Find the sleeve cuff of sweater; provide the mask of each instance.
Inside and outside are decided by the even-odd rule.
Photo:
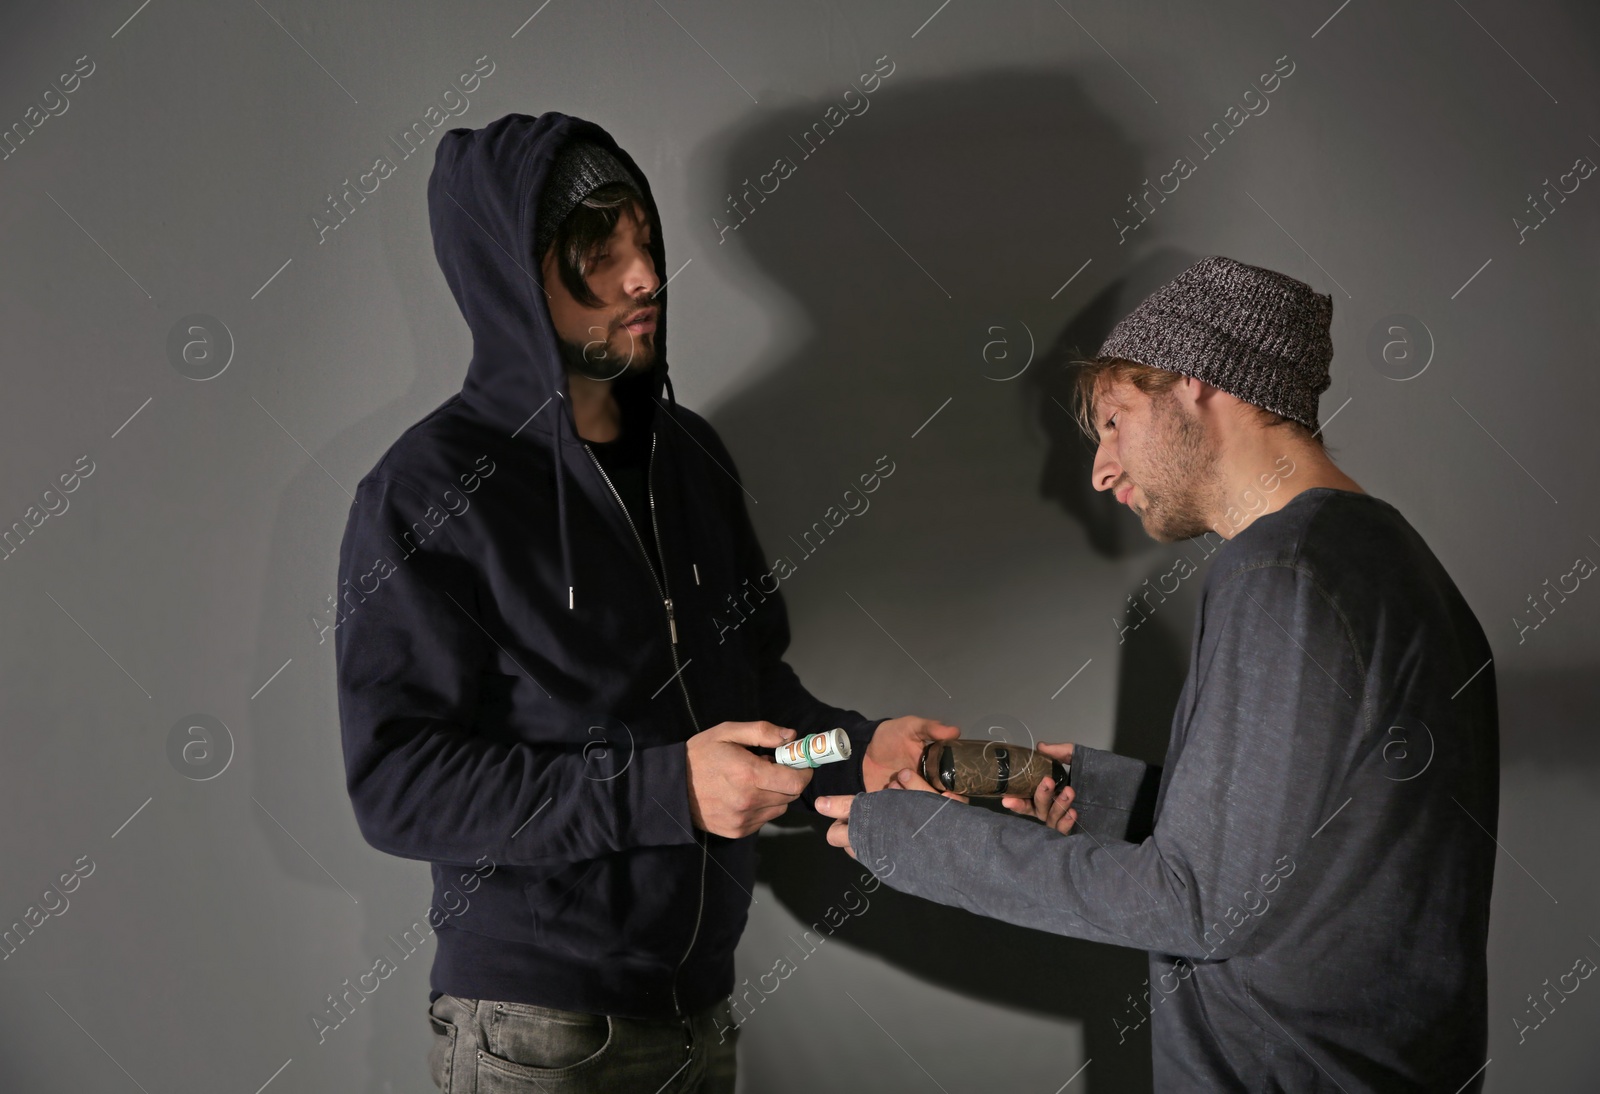
[[[851,755],[848,760],[822,765],[815,769],[812,780],[807,788],[813,801],[816,796],[858,794],[865,792],[862,762],[875,731],[884,719],[861,719],[855,723],[842,725],[851,743]]]
[[[625,777],[630,830],[618,833],[620,847],[676,845],[696,842],[695,830],[689,804],[686,741],[640,749],[633,757],[632,768]]]
[[[1079,744],[1074,746],[1073,759],[1068,776],[1068,784],[1074,791],[1074,799],[1079,802],[1094,802],[1101,799],[1097,796],[1105,790],[1103,783],[1107,759],[1117,758],[1111,753]]]
[[[1148,824],[1145,813],[1153,813],[1153,800],[1159,785],[1158,770],[1140,761],[1110,751],[1075,745],[1068,781],[1074,792],[1073,805],[1078,815],[1077,828],[1103,838],[1137,841],[1143,838],[1142,828]]]

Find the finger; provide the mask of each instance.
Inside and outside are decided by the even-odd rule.
[[[1059,793],[1053,792],[1045,816],[1046,822],[1054,826],[1070,806],[1070,788],[1062,788]]]
[[[751,817],[752,825],[751,832],[757,831],[768,822],[788,812],[788,802],[769,809],[760,810]]]
[[[1032,798],[1032,810],[1035,817],[1040,820],[1048,823],[1049,813],[1055,790],[1055,782],[1053,778],[1045,777],[1036,788]]]
[[[844,848],[849,847],[849,836],[848,825],[843,821],[835,821],[828,829],[826,833],[827,842],[832,846]]]
[[[1050,743],[1038,742],[1033,747],[1038,751],[1054,759],[1070,762],[1074,747],[1073,743]]]
[[[769,809],[785,810],[798,799],[798,795],[783,794],[764,789],[756,788],[743,798],[743,809],[748,813]],[[734,800],[739,800],[736,794]]]
[[[740,811],[748,815],[766,811],[784,812],[797,800],[798,796],[775,794],[764,791],[755,791],[741,801],[736,798]]]
[[[752,761],[760,766],[754,769],[753,777],[758,790],[774,794],[783,795],[791,799],[798,796],[809,784],[813,776],[813,768],[791,768],[761,757],[752,757]]]
[[[905,768],[895,773],[891,780],[891,785],[898,789],[918,790],[928,792],[936,792],[936,789],[912,769]]]
[[[1071,788],[1067,787],[1055,798],[1050,809],[1047,822],[1051,827],[1060,829],[1061,820],[1071,809],[1074,796]]]
[[[796,738],[796,730],[778,726],[766,721],[727,723],[719,739],[750,747],[774,748]]]
[[[1064,835],[1070,833],[1074,826],[1077,818],[1077,811],[1073,808],[1068,808],[1062,812],[1058,818],[1049,823],[1049,827]]]
[[[832,795],[830,796],[820,796],[815,799],[815,807],[820,814],[839,820],[848,820],[854,795]]]
[[[968,797],[953,791],[940,791],[923,779],[913,769],[903,769],[889,778],[886,788],[937,793],[964,804],[971,804]]]
[[[961,732],[958,727],[938,722],[932,722],[928,728],[927,737],[940,740],[958,738]]]

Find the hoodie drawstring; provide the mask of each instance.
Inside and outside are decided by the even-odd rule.
[[[575,594],[568,529],[562,436],[566,415],[557,408],[555,428],[552,432],[553,459],[558,507],[558,524],[564,577],[567,581],[569,593],[569,611],[575,607]],[[555,396],[565,398],[558,389]]]
[[[683,480],[682,460],[677,457],[676,452],[677,439],[670,430],[665,432],[673,438],[670,442],[674,447],[674,455],[671,461],[674,468],[674,475],[678,488],[677,494],[681,498],[687,498],[688,494],[684,491]],[[663,404],[662,408],[680,429],[685,428],[677,420],[675,411],[677,406],[670,373],[663,376],[669,404]],[[700,584],[697,564],[693,560],[693,521],[685,521],[685,536],[689,543],[692,568],[694,572],[696,584]]]
[[[558,508],[558,523],[562,557],[563,573],[568,585],[569,597],[568,610],[575,608],[575,594],[567,516],[562,435],[566,416],[558,411],[552,439]],[[668,401],[662,408],[679,428],[684,428],[676,420],[675,410],[677,405],[670,375],[663,375]],[[677,493],[680,498],[688,497],[683,488],[682,461],[675,456],[670,459],[678,488]],[[676,438],[671,438],[671,431],[663,431],[670,439],[668,444],[676,446]],[[699,581],[697,564],[692,563],[697,585]],[[692,531],[686,529],[686,534],[692,537]],[[564,398],[558,390],[555,396]]]

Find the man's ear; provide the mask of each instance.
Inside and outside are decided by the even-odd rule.
[[[1206,385],[1192,376],[1182,375],[1170,393],[1188,409],[1192,410],[1195,406],[1203,389]]]
[[[1227,394],[1205,381],[1186,375],[1180,380],[1178,396],[1192,409],[1208,409]]]

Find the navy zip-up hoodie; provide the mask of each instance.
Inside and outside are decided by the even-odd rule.
[[[441,993],[643,1018],[692,1013],[728,995],[754,880],[757,837],[730,840],[695,829],[688,805],[686,739],[723,721],[767,720],[806,733],[842,726],[852,737],[853,760],[818,768],[803,798],[863,790],[860,759],[878,722],[814,699],[782,658],[789,641],[786,613],[746,511],[736,466],[718,436],[701,417],[676,405],[667,373],[665,291],[658,293],[657,363],[628,384],[651,403],[650,527],[637,528],[574,427],[562,361],[533,252],[539,195],[559,146],[579,135],[600,143],[635,176],[656,227],[651,248],[658,272],[667,270],[656,208],[645,175],[601,126],[551,111],[504,117],[478,130],[452,129],[441,139],[427,193],[436,256],[474,337],[464,388],[407,430],[358,484],[340,550],[341,620],[336,635],[338,697],[348,790],[362,835],[380,851],[433,863],[435,952],[430,999]],[[659,582],[644,552],[655,542],[665,578]]]

